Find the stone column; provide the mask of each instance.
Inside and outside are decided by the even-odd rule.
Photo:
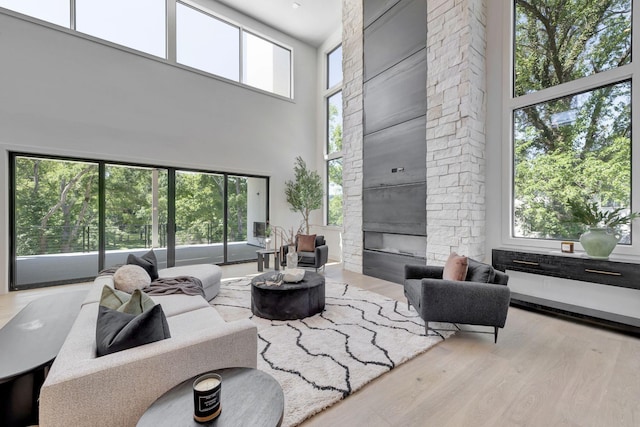
[[[362,192],[363,184],[362,180],[363,158],[363,0],[343,0],[343,94],[343,217],[343,269],[362,273],[363,239]]]
[[[441,0],[427,2],[428,33],[427,38],[427,99],[427,264],[442,264],[452,250],[479,260],[484,259],[485,223],[485,157],[486,81],[485,77],[486,25],[486,0]]]

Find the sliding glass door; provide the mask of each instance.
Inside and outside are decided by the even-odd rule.
[[[15,156],[13,167],[13,247],[14,258],[13,287],[30,285],[67,283],[72,280],[94,277],[98,272],[98,200],[99,168],[97,163],[78,161],[57,160],[34,157]]]
[[[265,232],[267,224],[267,202],[268,198],[267,187],[267,182],[266,178],[234,176],[228,176],[227,187],[228,200],[227,213],[227,240],[228,262],[234,262],[257,259],[256,251],[265,247]]]
[[[224,257],[224,183],[224,175],[199,172],[176,171],[176,189],[175,206],[176,240],[175,265],[183,265],[199,263],[224,263]]]
[[[11,278],[10,289],[14,290],[91,280],[97,275],[100,269],[126,263],[127,256],[132,253],[140,255],[153,248],[158,260],[158,267],[204,263],[222,264],[256,259],[256,250],[265,246],[264,232],[268,223],[268,178],[236,175],[204,171],[192,171],[167,167],[121,164],[96,160],[57,158],[25,154],[11,153]]]
[[[133,253],[140,256],[153,247],[160,268],[166,267],[166,239],[167,201],[167,170],[163,169],[107,164],[105,168],[105,266],[111,266],[126,263],[127,254]]]

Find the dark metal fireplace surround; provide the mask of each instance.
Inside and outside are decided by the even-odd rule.
[[[364,265],[363,274],[398,283],[402,283],[404,275],[404,264],[426,264],[426,238],[421,236],[365,231],[364,234]]]
[[[364,19],[363,137],[363,229],[364,235],[363,274],[402,284],[405,264],[426,264],[426,115],[427,107],[426,84],[427,71],[426,58],[426,0],[404,0],[397,2],[365,1],[363,5]]]

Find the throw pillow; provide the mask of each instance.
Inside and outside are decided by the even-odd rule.
[[[160,304],[149,310],[137,315],[120,312],[103,306],[99,306],[96,330],[96,351],[98,357],[169,338],[170,334],[167,321]]]
[[[315,252],[315,245],[316,235],[314,234],[312,235],[298,235],[298,239],[297,250],[299,252]]]
[[[143,268],[137,265],[124,265],[116,270],[113,277],[114,285],[117,290],[123,291],[131,294],[134,290],[143,288],[150,285],[151,281],[151,278]]]
[[[114,289],[106,285],[103,288],[99,305],[122,312],[136,315],[151,309],[156,303],[146,294],[138,289],[135,290],[131,295],[125,292]]]
[[[138,257],[133,254],[129,254],[127,258],[127,264],[132,265],[137,265],[145,269],[150,277],[152,281],[157,279],[158,277],[157,261],[153,248],[141,257]]]
[[[459,256],[456,252],[452,252],[449,256],[445,264],[443,272],[443,279],[446,280],[460,281],[464,281],[467,274],[468,266],[468,260],[466,256]]]
[[[495,274],[493,267],[489,265],[479,262],[469,258],[468,261],[468,270],[466,278],[466,281],[478,282],[483,283],[488,283],[493,281]]]

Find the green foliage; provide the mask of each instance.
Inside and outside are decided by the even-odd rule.
[[[627,225],[640,216],[640,212],[635,212],[623,215],[624,208],[617,208],[610,211],[604,211],[600,209],[598,203],[584,199],[568,200],[569,211],[571,215],[571,221],[590,227],[616,228],[622,225]]]
[[[285,183],[285,193],[287,202],[290,206],[290,210],[302,213],[307,235],[309,232],[309,215],[311,211],[321,208],[324,195],[322,181],[319,175],[316,171],[310,171],[302,158],[298,156],[294,167],[295,181],[287,180]]]
[[[15,212],[17,256],[94,251],[98,250],[98,163],[66,161],[17,156],[15,171]],[[105,244],[107,249],[129,249],[150,247],[152,238],[153,169],[106,164],[105,173]],[[224,175],[177,171],[176,177],[176,244],[182,245],[222,242],[224,237]],[[244,241],[247,237],[247,181],[252,178],[228,176],[228,241]],[[168,172],[161,168],[158,172],[158,213],[160,246],[165,246],[168,198]]]
[[[328,224],[341,226],[343,222],[343,207],[342,184],[342,158],[328,161],[329,189]]]
[[[514,232],[515,236],[558,239],[576,239],[584,230],[579,224],[566,220],[572,216],[566,200],[585,200],[596,195],[605,211],[623,210],[630,206],[631,171],[631,86],[628,81],[519,109],[514,112]],[[630,63],[630,0],[516,0],[515,84],[513,93],[517,96],[537,91]]]

